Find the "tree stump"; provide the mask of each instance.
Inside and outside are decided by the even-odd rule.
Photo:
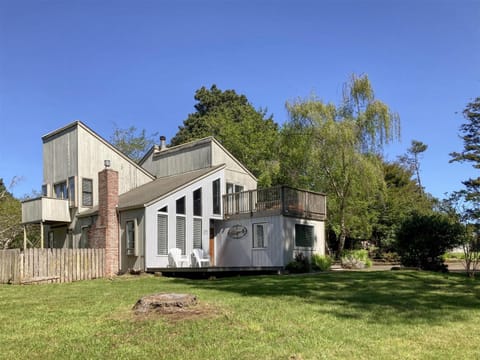
[[[161,313],[169,313],[183,310],[183,309],[197,305],[197,296],[190,294],[162,293],[155,294],[146,296],[139,299],[133,307],[134,313],[144,314],[152,312]]]

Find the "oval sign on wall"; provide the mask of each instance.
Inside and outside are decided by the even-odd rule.
[[[245,226],[238,224],[231,227],[228,232],[228,236],[235,239],[239,239],[244,237],[247,233],[247,229]]]

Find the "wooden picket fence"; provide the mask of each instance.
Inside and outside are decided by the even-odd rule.
[[[26,284],[33,283],[59,283],[100,278],[105,276],[105,249],[45,249],[33,248],[22,251],[18,249],[6,250],[0,250],[0,283]]]

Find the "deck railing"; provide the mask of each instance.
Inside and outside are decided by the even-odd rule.
[[[324,194],[301,190],[285,186],[279,186],[270,188],[246,191],[237,193],[227,194],[223,196],[224,214],[225,218],[231,218],[236,216],[255,215],[259,216],[261,215],[280,214],[284,215],[311,219],[322,220],[326,218],[326,197]]]

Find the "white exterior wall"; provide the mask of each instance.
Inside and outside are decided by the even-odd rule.
[[[234,219],[220,222],[216,224],[216,237],[215,241],[216,251],[216,262],[217,266],[226,267],[259,267],[284,266],[293,260],[295,253],[302,252],[309,257],[314,253],[325,254],[325,223],[321,221],[310,220],[287,217],[280,215],[267,217],[258,217],[239,219]],[[295,246],[295,224],[313,225],[315,238],[314,247],[310,248],[301,248]],[[253,225],[259,223],[268,224],[267,240],[267,244],[266,248],[253,248]],[[243,226],[247,229],[247,233],[244,237],[239,239],[233,238],[228,235],[228,231],[235,225]]]
[[[312,254],[316,253],[321,255],[325,255],[325,244],[326,238],[325,225],[324,221],[302,219],[290,217],[284,217],[283,226],[283,232],[285,235],[285,242],[284,263],[285,265],[294,259],[295,254],[302,252],[308,259]],[[300,224],[309,225],[314,227],[315,240],[314,241],[314,247],[311,248],[295,247],[295,224]]]
[[[224,169],[220,169],[214,173],[178,191],[173,194],[150,205],[145,210],[145,231],[146,235],[145,242],[145,264],[146,268],[160,268],[168,266],[168,255],[157,255],[157,218],[158,210],[168,205],[168,249],[176,248],[176,200],[185,196],[186,214],[186,253],[189,257],[193,249],[193,191],[202,188],[202,247],[205,251],[209,252],[209,239],[210,219],[222,220],[223,216],[223,208],[220,215],[213,214],[213,205],[212,182],[220,178],[221,194],[225,193],[225,178]]]

